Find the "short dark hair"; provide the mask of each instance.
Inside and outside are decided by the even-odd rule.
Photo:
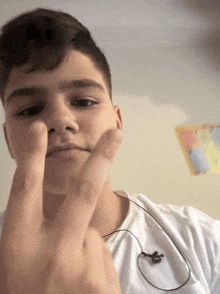
[[[57,67],[62,62],[70,48],[78,50],[91,58],[95,65],[101,72],[107,86],[110,97],[112,100],[112,94],[111,75],[109,65],[106,58],[93,39],[88,29],[84,26],[74,17],[61,11],[56,11],[48,9],[40,8],[24,13],[14,18],[2,27],[0,38],[0,95],[4,107],[4,92],[8,79],[10,73],[13,68],[18,68],[29,63],[31,65],[24,72],[28,73],[39,70],[51,70]]]

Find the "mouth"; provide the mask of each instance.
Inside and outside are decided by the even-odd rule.
[[[73,144],[64,144],[66,145],[56,146],[54,147],[50,150],[46,156],[47,157],[48,157],[56,153],[62,153],[62,151],[78,150],[79,151],[86,151],[88,152],[89,150],[75,145]]]

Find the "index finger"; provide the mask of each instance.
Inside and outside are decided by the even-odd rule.
[[[4,220],[4,228],[6,225],[10,226],[10,231],[17,230],[19,231],[20,226],[24,232],[26,225],[30,230],[30,224],[36,229],[36,221],[41,222],[43,218],[42,215],[42,190],[44,174],[45,158],[47,147],[47,128],[42,122],[35,122],[29,126],[29,130],[17,130],[15,126],[6,125],[10,143],[11,143],[13,154],[17,163],[17,167],[13,178],[12,185],[6,210]]]

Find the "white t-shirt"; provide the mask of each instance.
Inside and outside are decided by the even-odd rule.
[[[152,203],[147,197],[141,194],[130,195],[127,193],[130,200],[130,208],[127,216],[119,230],[129,230],[130,232],[126,231],[122,231],[112,234],[106,243],[112,254],[114,264],[119,276],[122,294],[143,294],[148,293],[153,294],[164,293],[187,294],[220,294],[220,221],[214,220],[208,216],[194,208],[190,207],[180,207],[172,205],[160,205]],[[159,255],[164,254],[161,258],[161,262],[154,264],[150,257],[139,256],[142,251],[152,254],[157,250]],[[168,292],[156,288],[169,290],[177,288],[187,281],[187,283],[179,289]],[[0,231],[2,227],[4,213],[0,213]],[[148,211],[148,213],[138,206],[139,205]]]
[[[125,229],[131,232],[124,231],[113,233],[106,243],[112,254],[115,267],[118,273],[123,294],[164,293],[167,291],[156,289],[159,288],[168,290],[177,288],[188,280],[188,282],[181,288],[168,293],[189,294],[220,294],[220,221],[214,220],[205,214],[192,207],[180,207],[172,205],[160,205],[152,203],[147,197],[141,194],[131,195],[127,193],[130,200],[131,200],[147,210],[151,215],[132,202],[130,202],[130,210],[119,230]],[[151,258],[140,256],[139,261],[140,271],[138,267],[137,259],[142,250],[146,253],[152,253],[158,250],[158,254],[164,254],[160,263],[153,264]],[[141,271],[145,275],[145,279],[142,275]],[[152,284],[158,288],[153,287]]]

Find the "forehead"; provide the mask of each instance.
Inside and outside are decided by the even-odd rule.
[[[74,50],[70,50],[67,54],[64,60],[59,67],[49,71],[42,70],[25,74],[24,71],[25,68],[17,68],[11,71],[5,90],[5,101],[16,90],[24,88],[39,87],[47,89],[47,91],[59,91],[65,88],[65,84],[67,84],[73,81],[89,81],[95,85],[100,85],[99,89],[102,89],[108,95],[108,90],[101,72],[97,68],[92,61],[88,56],[78,51]],[[60,86],[64,84],[64,87]]]

